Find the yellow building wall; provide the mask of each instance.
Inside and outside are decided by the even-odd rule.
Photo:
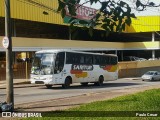
[[[25,20],[34,21],[50,23],[59,24],[63,24],[63,19],[61,17],[60,13],[57,13],[56,11],[58,7],[58,0],[10,0],[11,12],[11,17],[17,19],[21,19]],[[4,17],[4,0],[0,0],[0,16]],[[44,11],[48,13],[48,15],[43,14]],[[28,2],[31,1],[33,2]]]
[[[0,17],[4,17],[5,13],[4,12],[5,7],[4,9],[4,0],[0,0]]]
[[[138,16],[137,19],[132,19],[132,23],[131,26],[127,26],[126,29],[126,31],[124,31],[128,33],[143,32],[149,32],[160,31],[160,16]]]
[[[124,43],[124,48],[127,49],[149,49],[160,48],[160,42],[156,41],[154,42],[132,42]]]
[[[153,67],[160,66],[160,60],[147,60],[145,61],[139,61],[125,62],[120,62],[118,63],[119,69],[119,70],[122,69],[134,69],[134,68],[138,69],[138,68]]]
[[[155,70],[159,70],[160,62],[160,60],[148,60],[144,61],[140,61],[124,62],[119,62],[118,65],[119,72],[118,70],[119,76],[118,74],[119,78],[128,77],[139,77],[145,73],[146,72],[152,70],[152,71]]]
[[[17,19],[21,19],[25,20],[43,22],[48,23],[66,25],[63,23],[63,19],[61,17],[60,13],[57,13],[56,11],[58,7],[58,0],[10,0],[11,6],[11,17]],[[160,31],[160,16],[139,16],[141,17],[137,17],[137,19],[132,19],[132,23],[130,27],[128,26],[126,26],[126,31],[124,31],[128,33],[143,32]],[[0,0],[0,17],[4,17],[4,0]],[[44,11],[48,13],[48,15],[43,14]]]

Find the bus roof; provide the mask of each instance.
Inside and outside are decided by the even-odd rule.
[[[79,53],[86,54],[99,55],[107,55],[116,57],[118,55],[112,54],[108,54],[100,53],[86,52],[79,51],[66,49],[50,49],[48,50],[42,50],[35,52],[38,53],[52,53],[65,52]]]

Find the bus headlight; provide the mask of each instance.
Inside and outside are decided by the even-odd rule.
[[[50,68],[46,68],[44,71],[46,75],[48,75],[52,74],[52,69]]]

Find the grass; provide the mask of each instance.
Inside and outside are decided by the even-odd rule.
[[[160,117],[135,117],[138,110],[138,113],[146,113],[144,114],[151,113],[157,113],[159,110],[159,114],[158,115],[160,116],[160,89],[151,89],[153,90],[149,90],[131,95],[123,96],[115,98],[110,100],[93,102],[88,104],[85,104],[81,106],[67,110],[68,111],[62,111],[50,112],[48,116],[52,116],[53,117],[49,117],[41,118],[46,120],[50,119],[63,120],[61,119],[74,120],[88,120],[92,119],[101,120],[107,119],[106,120],[130,120],[132,119],[135,120],[139,119],[144,120],[150,120],[154,119],[155,120],[160,119]],[[106,116],[111,116],[109,117],[104,117]],[[68,117],[63,117],[63,116],[67,116]],[[30,119],[34,119],[32,118],[27,118]],[[98,117],[101,116],[103,117]],[[126,117],[121,117],[124,116]]]

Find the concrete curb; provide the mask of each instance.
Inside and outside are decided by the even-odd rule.
[[[31,84],[31,82],[29,81],[22,81],[24,82],[14,83],[14,85],[25,84]]]
[[[134,78],[120,78],[120,79],[133,80],[142,80],[141,77],[134,77],[136,78],[132,77]]]
[[[43,85],[39,85],[31,84],[30,81],[24,81],[22,82],[14,83],[14,88],[21,88],[28,87],[32,87],[45,86]],[[6,84],[2,84],[1,86],[0,84],[0,89],[6,89]]]

